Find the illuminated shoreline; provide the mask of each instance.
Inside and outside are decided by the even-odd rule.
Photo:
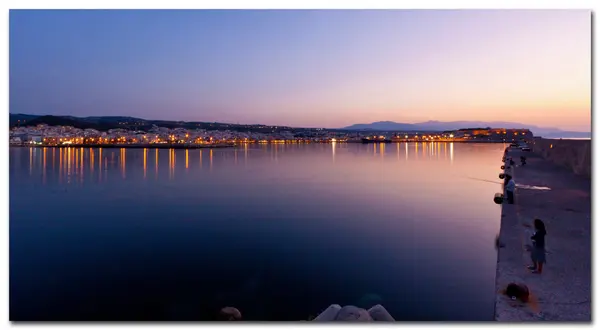
[[[298,142],[294,141],[278,142],[265,142],[261,141],[251,142],[236,142],[213,144],[163,144],[159,143],[151,144],[58,144],[54,145],[46,144],[24,143],[20,144],[10,144],[10,147],[25,147],[48,148],[78,148],[83,147],[90,148],[118,148],[141,149],[200,149],[223,148],[234,148],[238,146],[253,144],[264,145],[285,145],[316,144],[331,144],[336,143],[340,144],[344,143],[359,144],[384,144],[407,143],[496,143],[501,144],[512,143],[508,141],[484,141],[457,139],[451,140],[421,140],[407,139],[409,140],[378,142],[380,141],[367,142],[350,140],[348,141],[322,141]]]
[[[139,149],[200,149],[223,148],[231,148],[235,146],[234,144],[206,144],[190,145],[176,144],[172,145],[168,144],[149,144],[145,145],[135,144],[71,144],[55,145],[33,144],[22,144],[20,145],[11,145],[11,147],[25,147],[48,148],[106,148],[108,149],[113,148],[122,149],[120,148]]]

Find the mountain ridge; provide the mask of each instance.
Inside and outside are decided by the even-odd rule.
[[[150,120],[133,117],[123,116],[100,116],[78,117],[63,115],[41,115],[15,114],[9,113],[9,127],[22,126],[34,126],[40,124],[44,124],[52,126],[71,126],[81,129],[96,129],[102,131],[118,128],[140,130],[146,130],[152,128],[153,125],[169,128],[178,128],[195,129],[218,130],[227,129],[241,131],[272,132],[285,130],[291,128],[284,126],[252,125],[211,122],[158,120]]]
[[[512,122],[494,121],[490,122],[478,121],[453,121],[447,122],[430,120],[430,121],[421,122],[412,124],[408,123],[399,123],[391,121],[381,121],[368,124],[356,124],[341,128],[345,130],[387,131],[446,131],[455,130],[463,128],[502,128],[521,129],[526,128],[531,130],[534,135],[546,137],[591,137],[591,132],[567,131],[551,127],[542,127],[520,123]]]
[[[201,122],[195,121],[191,122],[163,120],[150,120],[127,116],[97,116],[79,117],[62,115],[45,115],[15,114],[9,113],[9,123],[11,127],[22,124],[31,125],[41,124],[71,126],[82,128],[94,128],[102,130],[113,128],[126,128],[130,127],[147,128],[153,125],[168,127],[203,128],[211,130],[224,128],[237,130],[258,129],[266,131],[292,129],[308,129],[310,128],[278,126],[257,124],[238,124],[211,122]],[[431,120],[425,122],[415,123],[399,123],[391,121],[381,121],[368,124],[357,124],[341,128],[328,128],[331,130],[360,131],[446,131],[464,128],[486,127],[497,128],[529,128],[535,136],[554,138],[566,137],[573,138],[591,138],[591,132],[565,131],[555,128],[541,127],[519,123],[495,121],[491,122],[475,121],[455,121],[447,122]]]

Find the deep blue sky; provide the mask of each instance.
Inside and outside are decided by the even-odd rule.
[[[341,127],[355,123],[388,120],[412,122],[422,120],[508,120],[573,129],[589,129],[591,89],[591,39],[589,11],[206,11],[14,11],[10,11],[10,112],[16,113],[87,115],[126,115],[152,119],[218,121],[305,126]]]

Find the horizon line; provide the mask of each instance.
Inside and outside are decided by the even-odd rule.
[[[430,120],[419,122],[410,123],[404,122],[398,122],[386,120],[367,123],[358,123],[343,127],[335,128],[321,126],[315,127],[266,124],[256,123],[252,124],[246,123],[239,123],[212,121],[184,120],[150,119],[138,117],[134,117],[129,115],[99,115],[85,116],[63,115],[41,114],[13,113],[9,112],[9,116],[14,115],[42,116],[61,117],[87,118],[94,117],[126,117],[149,121],[156,121],[187,122],[213,123],[235,125],[256,125],[276,127],[302,128],[315,129],[345,130],[352,126],[359,125],[370,125],[378,123],[388,123],[413,125],[424,124],[430,122],[447,123],[475,121],[485,123],[504,122],[497,120],[487,122],[480,120],[456,120],[450,121]],[[541,127],[534,125],[511,122],[505,122],[503,123],[519,124],[531,130],[530,126],[539,129],[555,129],[564,132],[591,133],[591,131],[571,130],[565,130],[555,127]],[[376,129],[365,129],[368,130],[378,130]],[[358,130],[366,130],[364,129],[355,129]]]

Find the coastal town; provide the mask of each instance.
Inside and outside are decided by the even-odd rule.
[[[116,145],[123,147],[146,146],[177,146],[181,147],[226,146],[245,143],[325,143],[339,142],[354,143],[385,142],[516,142],[530,139],[534,137],[529,129],[479,128],[470,128],[439,132],[394,132],[352,131],[317,129],[278,131],[270,133],[261,132],[225,130],[215,130],[161,127],[154,125],[148,130],[135,130],[120,128],[109,129],[105,131],[89,128],[83,129],[70,126],[55,126],[44,124],[39,124],[34,126],[21,126],[13,127],[10,131],[10,145],[15,146],[23,145],[30,146]]]

